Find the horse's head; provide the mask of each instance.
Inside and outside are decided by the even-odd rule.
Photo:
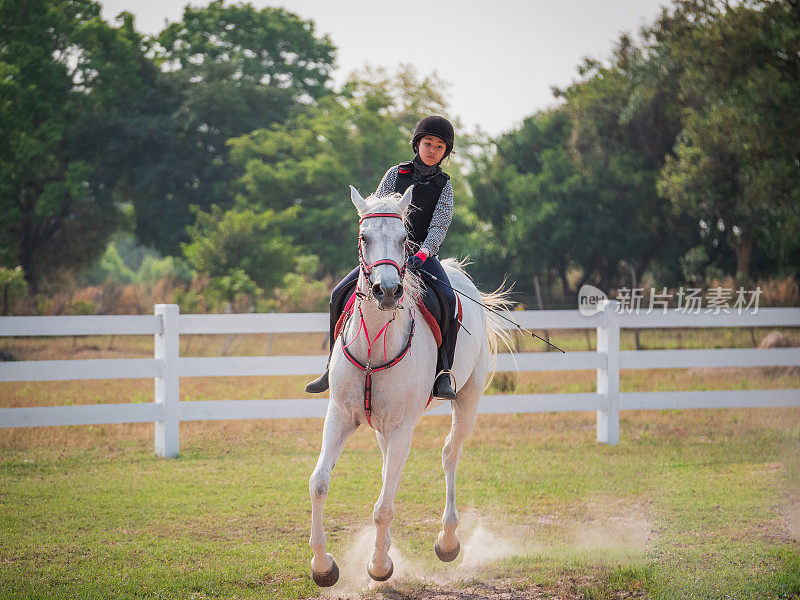
[[[359,213],[360,218],[359,237],[359,256],[360,266],[368,287],[367,293],[371,293],[381,310],[395,310],[403,294],[403,281],[405,273],[406,247],[407,234],[404,219],[411,200],[411,186],[402,197],[396,195],[392,197],[379,199],[371,197],[365,200],[355,188],[351,186],[351,198]]]

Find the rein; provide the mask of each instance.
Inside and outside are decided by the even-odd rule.
[[[358,246],[360,268],[366,280],[368,288],[367,294],[360,291],[356,292],[360,320],[359,327],[354,337],[348,344],[345,339],[346,325],[342,327],[341,334],[342,350],[349,361],[365,373],[364,400],[364,407],[368,423],[374,429],[371,422],[372,400],[372,373],[385,370],[399,363],[411,348],[414,332],[415,323],[413,309],[411,309],[411,326],[408,339],[404,347],[397,356],[388,361],[386,355],[386,332],[389,326],[396,318],[396,309],[392,316],[371,341],[362,310],[362,303],[364,299],[371,295],[372,285],[370,276],[372,268],[386,263],[397,269],[402,283],[406,269],[405,262],[402,267],[396,262],[390,259],[382,259],[368,265],[364,260],[360,234],[357,246]],[[357,339],[362,327],[367,341],[367,357],[366,364],[362,364],[347,348]],[[384,363],[375,367],[371,366],[373,346],[382,335],[383,337]],[[395,213],[375,213],[363,216],[359,221],[359,227],[366,218],[381,217],[403,218]],[[352,315],[351,311],[348,320]]]

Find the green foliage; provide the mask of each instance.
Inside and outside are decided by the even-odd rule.
[[[49,298],[42,294],[35,295],[34,304],[34,316],[45,316],[53,314],[53,302]]]
[[[176,282],[189,283],[192,279],[192,271],[188,264],[180,257],[167,257],[159,258],[151,254],[146,255],[140,268],[136,275],[135,281],[139,283],[151,284],[165,277],[169,277]]]
[[[334,59],[334,48],[327,36],[315,37],[313,23],[283,9],[269,7],[257,10],[250,4],[225,5],[218,0],[198,9],[187,4],[181,21],[168,26],[152,41],[155,64],[167,71],[160,74],[160,88],[154,88],[152,103],[157,109],[143,107],[148,118],[131,119],[127,134],[137,141],[128,190],[136,206],[136,233],[140,240],[166,254],[179,254],[180,242],[187,240],[185,229],[192,221],[192,205],[208,211],[212,203],[229,208],[232,202],[229,186],[238,173],[229,160],[226,140],[286,120],[291,112],[328,93],[326,86]]]
[[[249,301],[250,307],[254,305],[255,298],[263,292],[242,268],[231,268],[223,274],[211,278],[211,282],[204,292],[210,306],[214,306],[227,312],[231,311],[234,303],[242,299]]]
[[[196,290],[189,288],[179,288],[174,291],[173,295],[172,302],[178,304],[182,314],[203,312],[201,309],[203,305],[203,300],[200,293]]]
[[[134,238],[127,234],[115,235],[107,246],[105,251],[97,263],[83,273],[81,278],[90,284],[98,285],[103,284],[119,285],[138,284],[150,285],[167,276],[175,282],[189,283],[192,279],[192,270],[182,258],[174,257],[162,257],[155,251],[137,245]]]
[[[98,306],[96,302],[78,299],[69,304],[69,313],[73,315],[91,315],[96,314]]]
[[[13,304],[27,295],[28,291],[28,285],[24,278],[24,274],[22,268],[18,266],[12,269],[4,267],[0,267],[0,289],[2,289],[2,311],[0,314],[5,315],[9,314],[9,309]]]
[[[404,66],[393,72],[366,68],[334,92],[329,83],[336,48],[313,24],[284,9],[213,1],[203,7],[186,6],[181,19],[151,38],[136,31],[132,14],[122,12],[113,27],[100,18],[100,5],[90,0],[0,0],[0,268],[21,267],[33,295],[89,265],[88,281],[147,285],[166,276],[186,284],[194,277],[180,251],[211,281],[216,304],[247,296],[275,307],[323,304],[315,288],[305,299],[299,290],[323,277],[337,277],[354,266],[357,221],[346,186],[353,184],[365,195],[375,188],[388,167],[411,157],[408,141],[416,121],[430,113],[447,113],[443,82]],[[586,59],[574,84],[554,91],[561,104],[534,115],[496,141],[458,129],[457,152],[446,165],[456,194],[455,215],[441,254],[472,258],[471,271],[485,288],[511,273],[520,292],[531,293],[534,276],[554,295],[568,296],[589,281],[606,289],[630,284],[629,264],[640,282],[646,272],[662,286],[738,273],[740,278],[795,275],[800,261],[800,31],[795,0],[676,0],[634,40],[623,34],[608,62]],[[135,250],[114,231],[131,231],[139,243],[158,252]],[[310,276],[296,256],[318,256],[319,267]]]
[[[476,195],[475,212],[488,222],[496,273],[512,272],[521,284],[518,289],[529,292],[531,277],[539,275],[556,294],[574,294],[583,283],[593,283],[605,289],[632,284],[623,264],[632,265],[640,283],[645,270],[658,275],[660,285],[674,285],[686,278],[700,280],[734,270],[728,248],[736,252],[736,270],[746,276],[752,255],[758,257],[760,274],[783,274],[795,271],[800,250],[800,111],[797,106],[800,38],[795,3],[755,0],[734,5],[710,0],[678,0],[652,25],[643,29],[639,47],[623,34],[608,65],[589,59],[579,68],[580,81],[555,93],[564,104],[526,119],[521,128],[498,139],[496,152],[478,163],[469,180]]]
[[[708,236],[720,237],[736,252],[736,272],[741,277],[749,277],[753,248],[770,239],[776,247],[797,249],[800,230],[797,207],[800,203],[800,171],[798,167],[800,128],[799,96],[800,40],[796,4],[784,1],[753,1],[732,5],[709,2],[678,2],[672,15],[661,20],[661,28],[675,36],[678,42],[672,50],[672,58],[682,69],[679,86],[683,112],[683,130],[673,156],[668,157],[659,182],[659,190],[679,210],[689,212],[700,222],[708,224]],[[769,234],[779,222],[783,231],[779,239]],[[775,263],[761,266],[775,273]]]
[[[253,298],[265,289],[270,289],[279,284],[292,264],[292,260],[297,251],[290,239],[283,233],[298,212],[294,209],[285,210],[280,213],[270,210],[256,211],[247,207],[225,211],[215,205],[210,212],[197,212],[197,222],[189,229],[190,241],[182,246],[187,261],[196,271],[211,278],[213,290],[212,303],[232,302],[240,295],[245,294]]]
[[[95,145],[79,145],[87,115],[94,119],[140,88],[139,72],[146,62],[130,25],[112,29],[100,17],[100,4],[86,0],[4,0],[0,5],[0,72],[3,76],[0,91],[0,136],[4,141],[0,149],[0,259],[8,266],[20,263],[34,292],[42,280],[62,268],[81,265],[92,260],[103,250],[108,235],[119,225],[121,214],[112,194],[114,186],[98,185],[96,174],[104,157]]]
[[[312,254],[295,257],[294,272],[286,273],[279,287],[275,292],[274,297],[265,300],[257,305],[257,311],[262,312],[324,312],[328,310],[330,292],[327,282],[320,280],[316,277],[320,267],[320,259]]]
[[[107,282],[123,285],[133,283],[136,277],[134,271],[125,264],[114,242],[111,242],[101,258],[97,272],[103,282]]]
[[[504,272],[514,273],[520,291],[530,292],[535,275],[567,295],[574,294],[583,283],[591,282],[606,289],[618,280],[618,264],[623,260],[643,270],[656,253],[668,231],[664,207],[654,199],[654,172],[621,142],[615,151],[610,144],[594,147],[586,141],[588,135],[576,135],[577,128],[609,128],[597,121],[609,111],[610,100],[604,92],[594,97],[598,90],[587,82],[568,91],[566,105],[526,119],[521,130],[507,134],[498,142],[496,155],[481,163],[469,179],[478,200],[475,205],[477,215],[491,223],[491,231],[498,243],[493,259],[496,263],[496,284]],[[610,76],[596,77],[599,87],[606,87]],[[577,269],[578,281],[570,281],[570,274]],[[584,146],[575,148],[575,139],[581,139]],[[590,107],[597,108],[597,114],[589,115]]]
[[[225,189],[234,177],[224,140],[286,119],[292,109],[324,94],[335,51],[328,37],[315,38],[313,25],[282,9],[257,10],[248,4],[224,7],[221,0],[203,8],[186,7],[183,22],[170,25],[154,40],[136,33],[132,15],[122,12],[118,28],[109,25],[100,18],[100,4],[88,0],[4,0],[0,5],[0,137],[5,141],[0,149],[0,266],[21,265],[33,289],[65,268],[77,270],[103,253],[108,238],[122,223],[124,202],[134,206],[133,218],[138,239],[168,254],[177,254],[195,205],[202,209],[231,200]]]
[[[227,75],[231,80],[291,90],[297,95],[307,94],[313,97],[324,95],[334,56],[334,47],[327,35],[316,39],[313,24],[282,8],[267,7],[259,10],[249,3],[225,6],[223,0],[214,0],[204,7],[185,6],[182,22],[168,25],[157,38],[160,48],[156,54],[160,63],[179,68],[194,78],[205,78],[220,65],[226,65]]]
[[[319,256],[324,273],[337,274],[349,271],[356,262],[355,244],[357,231],[356,213],[350,201],[348,185],[356,186],[365,196],[377,187],[387,168],[410,157],[408,142],[413,126],[427,112],[443,108],[439,81],[429,77],[419,82],[412,67],[407,66],[391,77],[382,71],[367,71],[367,77],[356,75],[345,85],[341,95],[322,98],[318,105],[300,114],[285,124],[259,130],[229,141],[232,162],[244,171],[237,183],[238,203],[262,210],[268,209],[281,213],[294,209],[294,218],[286,220],[285,234],[291,237],[304,253]]]

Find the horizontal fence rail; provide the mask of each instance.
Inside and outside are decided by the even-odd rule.
[[[0,409],[0,428],[17,427],[155,422],[155,448],[160,456],[176,456],[179,451],[179,423],[183,421],[325,417],[328,398],[303,399],[179,401],[179,381],[185,377],[316,375],[326,366],[326,356],[179,357],[179,335],[287,333],[328,333],[329,321],[326,313],[288,314],[179,315],[177,305],[156,305],[153,316],[1,317],[0,336],[154,335],[154,358],[26,361],[0,363],[0,382],[149,378],[155,382],[155,402]],[[530,329],[597,329],[597,351],[555,352],[526,352],[498,355],[497,371],[597,370],[597,393],[500,394],[482,397],[479,408],[481,414],[540,412],[597,411],[597,441],[612,444],[619,442],[619,410],[772,407],[800,407],[800,389],[649,392],[619,392],[619,370],[640,369],[800,366],[800,348],[668,350],[620,351],[620,330],[633,328],[800,327],[800,308],[761,309],[753,312],[690,312],[678,310],[625,313],[612,301],[601,311],[586,317],[575,311],[518,311],[511,314],[516,322]],[[448,415],[451,407],[445,402],[430,409],[429,414]]]
[[[153,378],[161,375],[163,367],[163,362],[152,359],[88,359],[86,360],[53,360],[6,362],[0,363],[0,381],[45,381],[68,380],[110,379]]]
[[[162,332],[162,320],[158,315],[152,316],[93,316],[21,317],[0,317],[0,336],[54,336],[77,335],[152,335]]]

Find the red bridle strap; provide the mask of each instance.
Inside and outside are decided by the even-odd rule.
[[[372,373],[387,369],[399,363],[408,352],[411,346],[414,332],[414,317],[412,312],[409,337],[404,348],[391,360],[387,360],[385,347],[386,339],[386,330],[394,318],[390,319],[377,334],[374,339],[370,340],[360,303],[358,305],[360,320],[359,328],[354,337],[349,343],[345,343],[345,334],[346,326],[341,329],[342,350],[349,361],[365,373],[364,406],[367,422],[372,426],[371,420],[372,404]],[[382,259],[368,265],[364,261],[360,232],[359,234],[358,248],[359,256],[359,264],[368,286],[371,286],[370,271],[373,267],[386,264],[392,266],[397,270],[401,280],[403,280],[406,268],[405,262],[402,266],[390,259]],[[354,342],[363,327],[367,343],[367,364],[362,364],[353,356],[348,347]],[[384,364],[376,367],[371,366],[373,345],[382,335],[384,339]],[[365,219],[381,217],[402,219],[402,216],[396,213],[373,213],[362,216],[359,221],[359,227]]]
[[[386,264],[393,266],[397,271],[402,281],[406,269],[405,262],[402,267],[396,262],[390,259],[382,259],[368,265],[365,263],[359,235],[359,241],[358,246],[360,266],[369,286],[371,282],[370,276],[372,268],[378,266]],[[398,218],[402,220],[402,216],[396,213],[371,213],[361,217],[359,221],[359,226],[366,219],[379,217]]]
[[[360,224],[366,219],[376,217],[383,217],[398,218],[402,220],[402,216],[396,213],[373,213],[365,215],[360,218],[359,223]]]
[[[400,362],[411,348],[414,332],[415,319],[412,311],[409,337],[404,347],[397,356],[387,362],[385,345],[386,337],[386,330],[395,317],[388,321],[371,342],[361,308],[360,302],[358,305],[360,320],[359,328],[351,341],[346,343],[345,336],[346,326],[342,327],[341,333],[342,349],[344,354],[351,363],[365,373],[364,402],[364,407],[368,424],[372,427],[371,419],[372,405],[372,373],[388,369]],[[348,348],[356,339],[363,328],[367,343],[367,361],[364,365],[354,357]],[[371,367],[371,354],[373,345],[382,334],[384,338],[384,364],[376,367]]]

